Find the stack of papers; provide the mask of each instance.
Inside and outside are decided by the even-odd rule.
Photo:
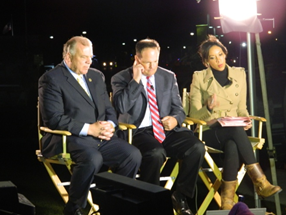
[[[222,118],[214,119],[208,122],[208,125],[211,127],[221,126],[224,127],[236,127],[241,126],[243,127],[249,125],[250,121],[250,118],[248,117],[220,117]]]

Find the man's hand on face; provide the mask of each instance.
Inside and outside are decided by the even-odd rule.
[[[110,140],[110,139],[113,135],[114,129],[113,124],[107,121],[99,121],[92,124],[90,124],[88,131],[88,135],[90,135],[96,137],[100,139],[106,140]]]
[[[138,83],[140,82],[142,75],[142,74],[144,71],[144,66],[143,68],[142,63],[141,65],[137,56],[135,56],[135,60],[133,66],[133,79]]]

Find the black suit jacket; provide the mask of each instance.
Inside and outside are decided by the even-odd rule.
[[[66,130],[71,132],[72,136],[68,137],[68,141],[73,141],[77,142],[79,147],[85,146],[90,147],[94,147],[97,145],[98,139],[91,136],[84,137],[78,136],[85,123],[93,123],[97,121],[110,120],[117,124],[117,117],[114,109],[111,105],[104,80],[104,75],[98,70],[91,68],[85,76],[93,101],[89,97],[79,84],[67,69],[63,63],[61,63],[51,70],[42,75],[39,80],[39,88],[38,90],[41,115],[43,120],[43,124],[51,129]],[[58,154],[62,151],[61,137],[57,135],[47,134],[42,139],[43,148],[42,152],[45,157],[49,157]],[[77,150],[73,148],[69,150]]]
[[[141,80],[139,84],[133,79],[133,68],[131,67],[116,74],[112,77],[111,81],[113,92],[113,96],[114,106],[116,110],[119,114],[119,122],[134,124],[138,127],[141,123],[144,117],[145,111],[148,104],[147,96],[145,92],[143,84],[142,85]],[[184,131],[189,130],[181,126],[185,117],[186,117],[182,106],[180,94],[179,93],[177,81],[174,73],[170,71],[160,67],[158,67],[155,76],[156,96],[159,110],[160,118],[167,116],[172,116],[176,118],[179,124],[174,128],[174,131]]]

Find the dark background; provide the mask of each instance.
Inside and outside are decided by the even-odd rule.
[[[110,82],[111,76],[122,69],[131,66],[133,62],[135,39],[139,40],[147,37],[156,39],[161,45],[160,65],[175,72],[178,80],[180,91],[185,87],[189,88],[193,72],[204,68],[197,53],[198,45],[202,38],[197,33],[198,25],[206,24],[206,33],[214,34],[214,30],[207,27],[220,25],[220,21],[213,18],[219,16],[218,1],[202,0],[199,4],[194,0],[100,0],[3,0],[0,4],[0,118],[1,125],[0,174],[0,181],[10,180],[17,185],[19,191],[26,195],[34,203],[38,205],[47,204],[38,210],[47,210],[51,204],[62,209],[63,203],[56,192],[43,167],[37,160],[35,154],[37,147],[36,109],[37,95],[37,81],[42,73],[61,62],[62,45],[73,36],[82,35],[83,30],[87,32],[86,36],[93,42],[95,56],[93,66],[101,70],[106,76],[107,90],[111,91]],[[273,143],[276,148],[276,168],[284,171],[286,162],[285,123],[286,92],[285,83],[286,34],[285,19],[286,0],[262,0],[257,2],[259,16],[264,30],[260,35],[265,70],[270,116],[269,123],[271,123]],[[241,66],[247,69],[247,51],[240,44],[246,41],[246,33],[236,32],[225,34],[217,27],[215,33],[229,50],[228,63],[232,66]],[[260,83],[254,40],[252,36],[254,54],[255,80],[255,93],[256,115],[264,116]],[[269,170],[269,162],[266,143],[260,154],[260,161],[265,170]],[[103,62],[113,62],[113,66],[102,66]],[[8,24],[12,24],[11,28],[4,28]],[[269,18],[275,21],[262,21]],[[268,30],[272,30],[272,34],[267,34]],[[189,35],[194,31],[194,36]],[[44,203],[47,198],[49,203]]]

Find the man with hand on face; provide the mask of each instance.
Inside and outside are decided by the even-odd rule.
[[[95,175],[101,168],[103,164],[110,167],[116,173],[128,177],[135,178],[141,162],[141,155],[139,150],[125,141],[113,135],[117,125],[117,118],[116,113],[110,102],[109,97],[107,93],[103,75],[100,71],[90,68],[92,61],[93,53],[91,41],[84,37],[74,37],[67,41],[63,48],[63,62],[44,74],[39,80],[39,96],[40,110],[44,125],[54,130],[67,130],[73,134],[67,137],[67,149],[75,163],[73,168],[69,190],[69,199],[64,210],[64,215],[80,215],[84,213],[80,210],[86,206],[88,192]],[[43,157],[51,157],[61,153],[61,136],[47,133],[42,140],[43,147],[42,151]]]
[[[119,114],[119,121],[136,125],[138,129],[134,131],[132,144],[140,149],[142,156],[142,162],[140,168],[140,180],[154,184],[159,185],[160,169],[168,156],[173,158],[182,160],[180,171],[177,181],[176,191],[172,195],[173,206],[178,214],[193,214],[187,205],[186,197],[193,198],[199,169],[203,161],[205,151],[204,144],[198,138],[193,135],[193,132],[181,126],[185,116],[182,106],[177,82],[174,73],[158,66],[160,47],[157,41],[150,39],[145,39],[138,42],[135,47],[136,51],[135,60],[133,66],[122,71],[114,75],[111,80],[113,95],[114,106]]]

